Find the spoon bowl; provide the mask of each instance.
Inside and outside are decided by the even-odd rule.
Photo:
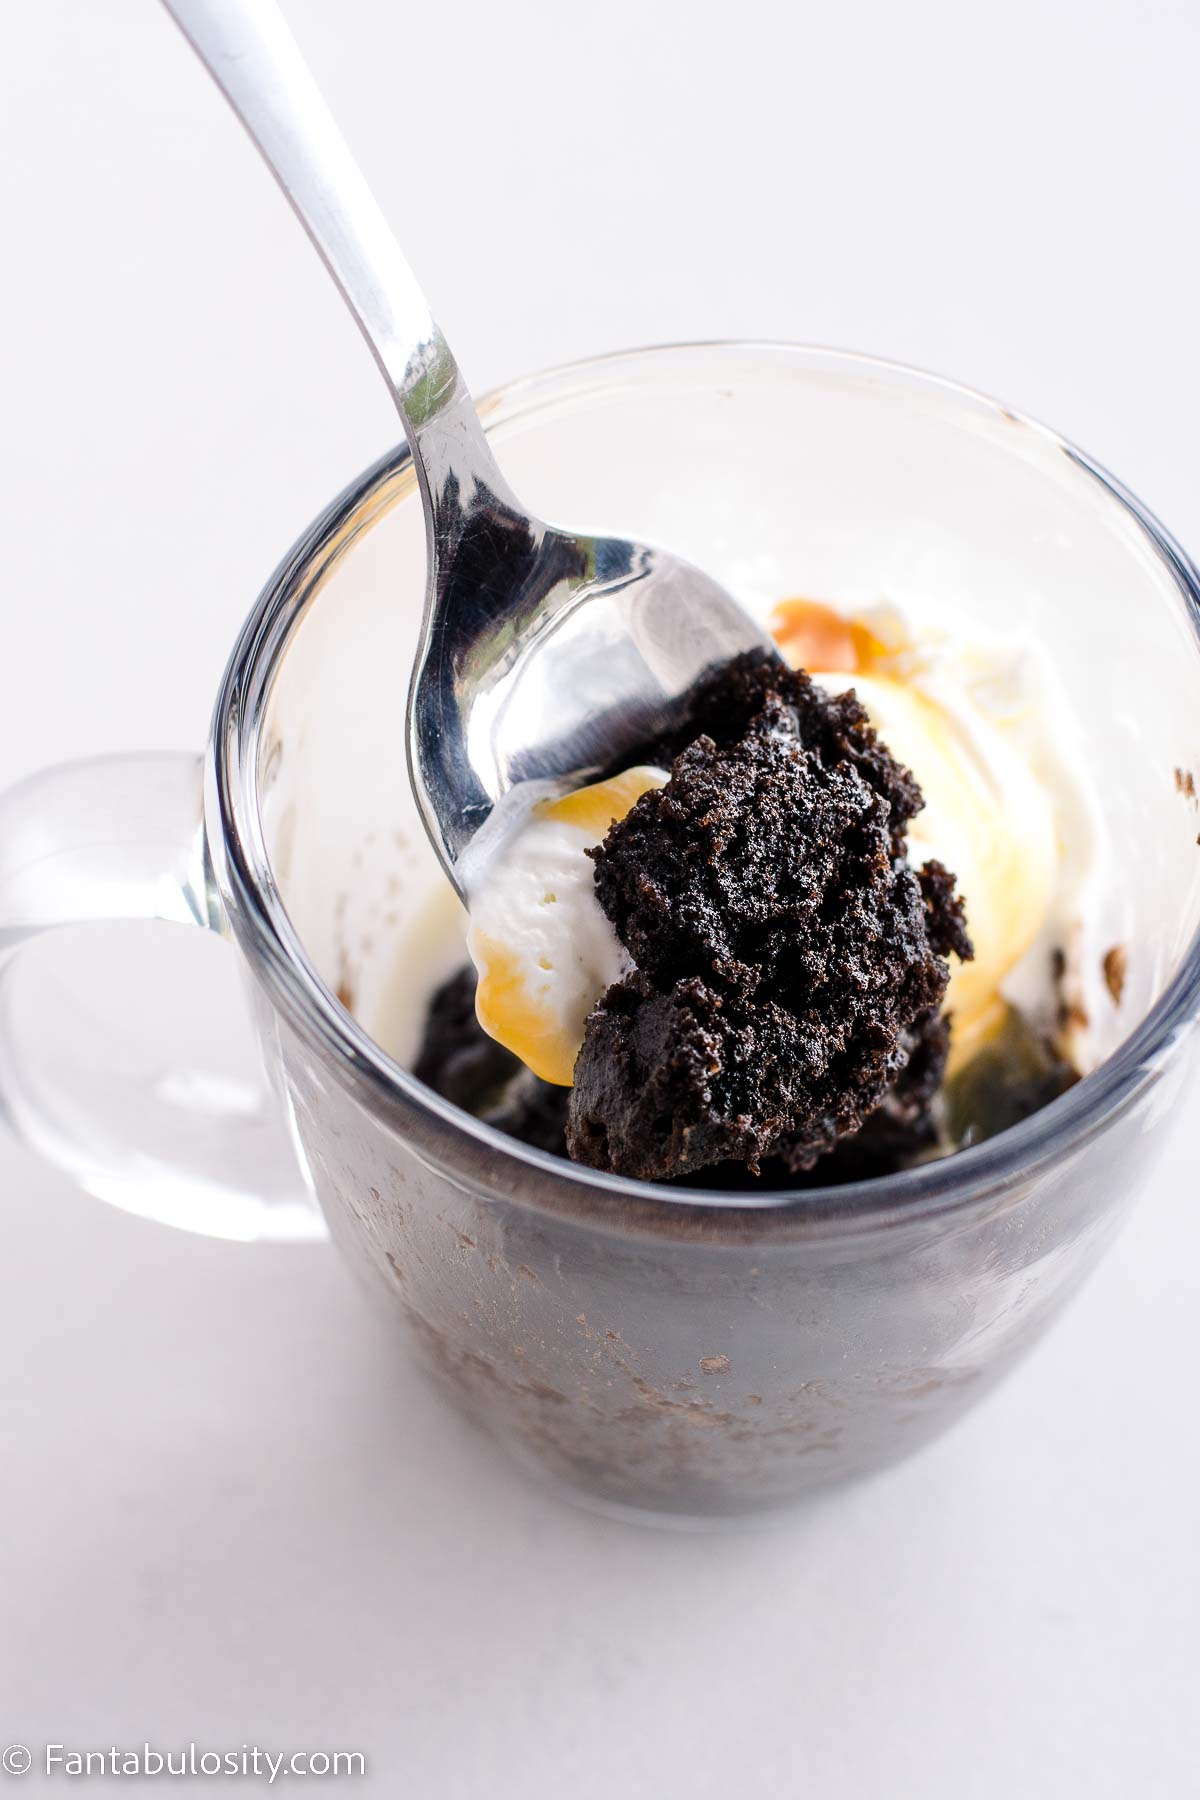
[[[602,775],[641,756],[645,745],[671,730],[689,690],[707,671],[748,650],[775,655],[773,644],[722,587],[686,561],[650,546],[616,538],[573,535],[485,504],[471,528],[447,549],[435,544],[430,601],[410,694],[408,744],[413,781],[427,828],[457,886],[464,888],[470,849],[490,842],[535,796]]]

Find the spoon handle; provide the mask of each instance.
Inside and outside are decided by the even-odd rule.
[[[417,283],[340,132],[274,0],[162,0],[244,125],[339,287],[393,393],[437,529],[454,497],[470,492],[473,477],[496,497],[511,502],[511,495],[494,464],[465,383]]]

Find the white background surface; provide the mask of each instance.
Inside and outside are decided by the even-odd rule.
[[[246,1249],[188,1238],[100,1207],[11,1145],[0,1147],[0,1742],[208,1744],[363,1749],[380,1792],[418,1796],[817,1796],[823,1800],[1177,1797],[1197,1792],[1197,1154],[1178,1132],[1158,1180],[1101,1273],[1035,1357],[971,1420],[920,1459],[764,1535],[670,1538],[576,1515],[540,1497],[425,1395],[326,1251]],[[1132,485],[1194,550],[1200,544],[1195,95],[1200,17],[1192,0],[1050,0],[803,6],[467,0],[454,7],[291,0],[290,16],[478,391],[535,365],[640,341],[753,334],[848,344],[953,373],[1063,428]],[[145,745],[198,746],[227,647],[260,582],[314,511],[396,435],[383,388],[300,232],[175,33],[149,0],[43,0],[8,19],[0,88],[6,277],[0,292],[0,455],[6,518],[0,764],[5,779],[67,755]]]

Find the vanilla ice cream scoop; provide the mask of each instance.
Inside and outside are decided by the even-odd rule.
[[[643,765],[554,799],[539,802],[518,830],[489,858],[484,876],[471,891],[467,947],[479,975],[475,1010],[484,1030],[515,1053],[533,1073],[550,1082],[570,1087],[586,1019],[601,994],[630,968],[630,960],[596,898],[589,848],[601,842],[613,822],[624,816],[643,792],[666,785],[668,771]]]

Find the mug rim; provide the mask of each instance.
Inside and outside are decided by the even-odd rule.
[[[267,856],[258,792],[259,732],[275,673],[306,608],[341,555],[394,501],[388,494],[412,466],[404,443],[382,455],[331,502],[285,556],[255,601],[231,653],[214,707],[206,786],[209,854],[231,928],[273,1004],[353,1088],[366,1089],[372,1110],[400,1111],[399,1127],[424,1156],[517,1204],[571,1214],[593,1224],[616,1202],[619,1229],[636,1219],[659,1230],[688,1221],[706,1236],[723,1225],[741,1236],[750,1222],[783,1224],[823,1238],[971,1210],[1106,1130],[1157,1079],[1163,1063],[1200,1013],[1200,927],[1193,935],[1169,983],[1138,1025],[1105,1061],[1049,1105],[981,1143],[889,1176],[824,1187],[751,1192],[667,1188],[589,1168],[515,1140],[437,1095],[391,1057],[353,1018],[316,971],[288,917]],[[1200,654],[1200,572],[1151,512],[1115,477],[1058,433],[971,387],[899,362],[821,346],[753,340],[657,344],[573,361],[520,378],[488,393],[476,403],[489,431],[549,402],[579,400],[600,381],[620,384],[622,371],[704,355],[773,357],[812,370],[863,374],[930,391],[1019,424],[1064,455],[1124,510],[1171,572]],[[523,1187],[504,1181],[505,1167],[522,1171]]]

